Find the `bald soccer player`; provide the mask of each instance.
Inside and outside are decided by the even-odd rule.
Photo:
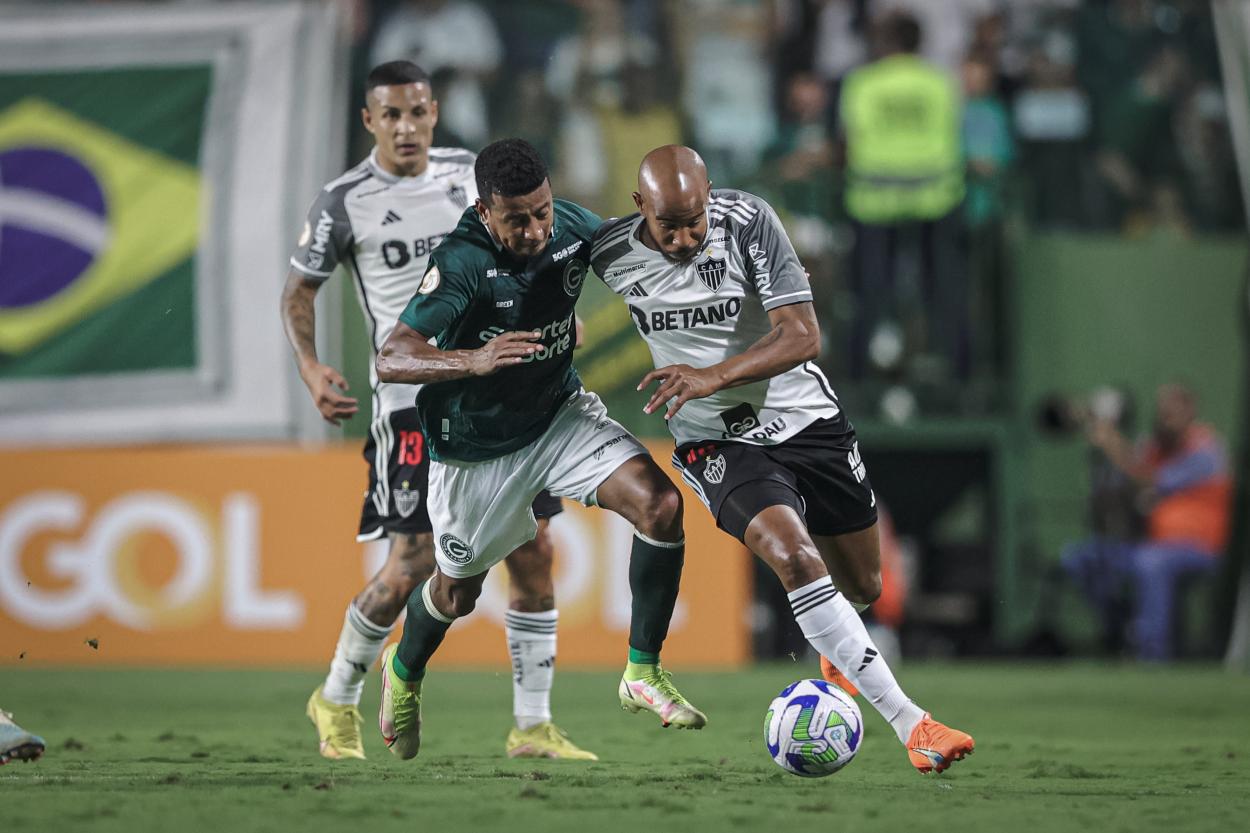
[[[650,348],[656,368],[642,379],[639,389],[657,385],[644,411],[662,410],[677,445],[672,461],[714,516],[719,527],[740,540],[774,570],[787,591],[797,623],[812,646],[858,688],[894,730],[919,772],[941,771],[974,750],[973,738],[936,721],[908,698],[870,638],[853,603],[866,606],[880,594],[880,559],[875,502],[853,429],[815,360],[820,349],[819,327],[806,274],[773,208],[756,196],[729,189],[712,190],[703,161],[691,148],[665,145],[644,158],[634,199],[640,212],[605,223],[593,239],[592,267],[612,290],[625,298],[637,328]]]

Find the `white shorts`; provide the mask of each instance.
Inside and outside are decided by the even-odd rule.
[[[556,496],[577,500],[590,507],[596,504],[596,490],[617,468],[635,456],[649,454],[645,447],[619,423],[610,418],[598,395],[583,391],[570,397],[560,408],[545,433],[525,447],[504,456],[482,462],[434,461],[430,462],[428,507],[434,534],[436,563],[441,572],[451,577],[462,578],[482,574],[537,534],[537,526],[531,507],[536,495],[545,488]]]

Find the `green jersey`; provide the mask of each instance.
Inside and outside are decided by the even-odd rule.
[[[464,212],[456,229],[433,251],[426,274],[399,320],[421,334],[436,337],[440,350],[477,349],[505,331],[542,331],[537,352],[520,363],[491,374],[423,385],[417,396],[417,408],[432,459],[474,462],[500,457],[525,446],[545,432],[560,405],[582,385],[572,363],[575,332],[574,310],[588,267],[592,237],[602,221],[597,215],[573,203],[555,199],[551,240],[540,256],[519,258],[498,244],[472,208]]]

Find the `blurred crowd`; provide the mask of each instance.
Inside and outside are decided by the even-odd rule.
[[[636,166],[647,150],[669,142],[689,143],[705,157],[715,184],[757,192],[777,207],[810,270],[826,326],[828,370],[841,380],[877,385],[882,416],[903,422],[917,410],[916,391],[931,410],[992,410],[993,394],[969,403],[969,391],[994,390],[1004,368],[1004,229],[1014,224],[1149,237],[1238,230],[1242,211],[1209,2],[1202,0],[442,0],[342,0],[352,21],[357,82],[374,63],[402,57],[415,60],[432,74],[442,109],[437,142],[474,149],[501,135],[522,135],[539,147],[551,162],[558,193],[610,216],[631,211]],[[905,101],[894,94],[901,84],[922,92]]]

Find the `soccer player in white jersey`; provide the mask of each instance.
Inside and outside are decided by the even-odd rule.
[[[357,401],[345,394],[346,382],[335,369],[318,361],[315,345],[314,296],[338,265],[346,267],[369,325],[374,357],[426,272],[429,255],[477,196],[472,152],[430,146],[439,108],[426,73],[410,61],[393,61],[376,66],[367,77],[363,122],[376,141],[371,156],[325,187],[314,201],[292,261],[282,300],[283,324],[309,391],[323,418],[335,425],[357,412]],[[307,712],[318,731],[321,754],[328,758],[364,758],[358,706],[367,669],[376,661],[411,592],[432,573],[434,566],[431,524],[427,506],[429,456],[414,405],[418,387],[379,382],[370,362],[373,418],[364,452],[371,471],[357,540],[390,539],[386,563],[349,605],[328,675],[308,701]],[[597,760],[596,756],[575,746],[551,721],[550,703],[557,628],[548,519],[563,510],[559,499],[543,492],[533,503],[539,534],[507,557],[511,603],[504,620],[513,669],[515,725],[504,746],[511,757],[544,757]]]
[[[662,408],[677,447],[672,460],[726,532],[739,539],[774,570],[787,591],[796,620],[811,645],[859,689],[895,731],[919,772],[941,771],[973,750],[973,738],[935,721],[905,695],[869,637],[853,603],[865,606],[880,594],[880,561],[875,500],[852,428],[822,372],[812,363],[819,351],[819,331],[806,274],[774,211],[761,199],[737,190],[712,190],[702,159],[690,148],[665,145],[644,158],[634,199],[640,213],[605,223],[592,243],[592,268],[613,291],[625,297],[636,326],[651,350],[656,368],[642,379],[639,390],[658,383],[645,409],[650,414]]]

